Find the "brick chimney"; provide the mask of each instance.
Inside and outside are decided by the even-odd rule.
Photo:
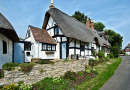
[[[93,31],[94,30],[94,26],[93,19],[91,19],[90,27]]]
[[[86,25],[89,29],[90,28],[89,25],[89,18],[88,17],[86,21]]]

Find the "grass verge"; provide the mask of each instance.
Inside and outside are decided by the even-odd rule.
[[[101,86],[102,88],[103,84],[105,84],[106,81],[110,78],[111,78],[111,77],[114,73],[117,68],[121,62],[123,60],[120,58],[114,58],[108,61],[109,62],[104,62],[99,64],[96,66],[94,66],[94,69],[96,69],[98,73],[97,77],[94,78],[90,80],[75,87],[75,90],[99,90]]]

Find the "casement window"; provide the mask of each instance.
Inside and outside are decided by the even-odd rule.
[[[55,26],[54,29],[54,35],[59,35],[59,31],[58,26]]]
[[[42,43],[42,51],[56,51],[56,46],[57,45],[49,44]]]
[[[24,45],[24,50],[29,50],[30,52],[31,48],[31,43],[29,42],[25,42]]]
[[[81,45],[80,48],[81,51],[84,51],[85,49],[85,45]]]
[[[3,40],[3,54],[7,54],[7,42]]]

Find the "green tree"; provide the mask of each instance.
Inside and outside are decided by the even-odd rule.
[[[114,46],[120,49],[121,49],[123,40],[123,37],[121,35],[110,29],[106,29],[105,32],[106,35],[109,35],[109,39],[111,39],[109,41],[112,47]]]
[[[86,24],[87,16],[88,15],[84,15],[86,14],[79,12],[81,11],[75,11],[75,13],[71,16],[78,20],[85,24]]]
[[[98,31],[104,31],[102,30],[106,27],[105,26],[102,22],[98,22],[94,23],[94,29],[96,29]]]

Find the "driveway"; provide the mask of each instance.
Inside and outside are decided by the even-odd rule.
[[[122,62],[117,69],[112,77],[99,89],[102,90],[130,90],[130,56],[122,56],[121,59],[122,57]]]

